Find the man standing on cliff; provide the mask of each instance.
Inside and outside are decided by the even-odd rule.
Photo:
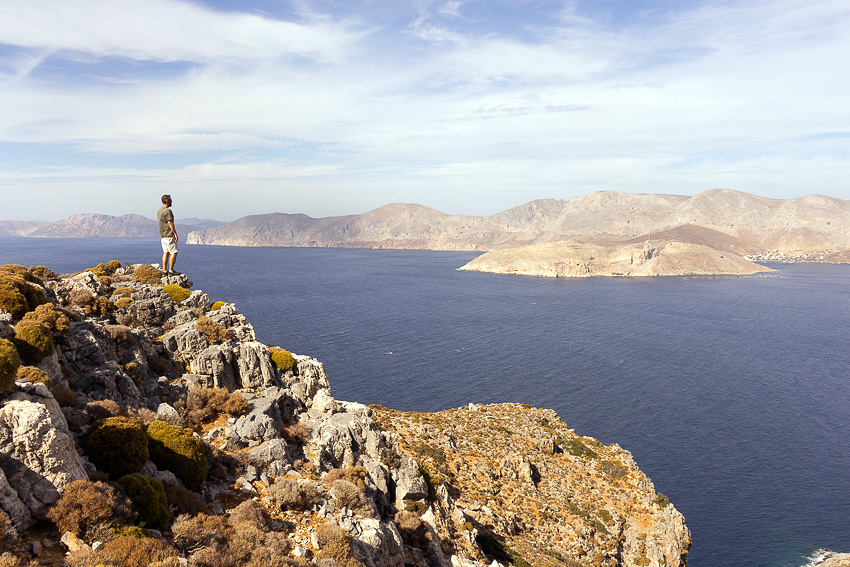
[[[173,271],[178,251],[178,237],[174,223],[174,217],[173,213],[170,209],[172,202],[171,196],[166,194],[161,197],[163,205],[158,211],[157,215],[162,248],[163,252],[162,261],[163,270],[166,275],[176,275],[178,272]]]

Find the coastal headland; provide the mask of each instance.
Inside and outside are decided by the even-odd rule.
[[[74,274],[59,275],[42,266],[0,266],[0,520],[4,565],[24,565],[31,561],[88,565],[202,565],[227,557],[226,566],[308,566],[313,559],[329,567],[482,567],[489,565],[684,566],[691,541],[683,517],[642,471],[627,450],[576,433],[554,411],[521,404],[468,405],[436,413],[404,412],[335,399],[322,362],[259,342],[250,323],[227,298],[211,298],[182,275],[164,276],[155,266],[111,261]]]

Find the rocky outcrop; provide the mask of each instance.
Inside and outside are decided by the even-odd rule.
[[[224,515],[242,500],[253,499],[274,511],[273,527],[292,543],[292,556],[312,558],[335,548],[320,549],[319,528],[327,523],[348,537],[352,556],[365,567],[482,567],[493,564],[492,545],[505,546],[534,564],[541,564],[544,549],[581,564],[600,559],[612,565],[682,566],[690,541],[682,515],[661,497],[625,450],[576,435],[553,412],[515,405],[467,407],[436,414],[408,414],[335,399],[323,364],[307,356],[293,355],[296,365],[283,372],[272,363],[268,347],[257,340],[253,329],[232,303],[212,312],[207,295],[197,290],[178,304],[157,285],[132,282],[126,267],[113,273],[112,286],[131,290],[131,303],[118,308],[107,284],[89,272],[46,283],[46,294],[71,317],[70,329],[54,333],[55,353],[40,363],[48,372],[49,386],[18,381],[11,392],[0,395],[0,508],[20,531],[42,518],[69,482],[95,476],[95,466],[80,454],[78,439],[99,415],[118,412],[190,426],[210,457],[209,475],[199,491],[211,515]],[[114,306],[89,315],[69,300],[75,288],[110,299]],[[178,474],[147,461],[140,474],[179,486]],[[198,407],[196,388],[225,388],[210,394],[209,408]],[[214,333],[197,327],[201,316],[222,327]],[[65,547],[97,548],[68,535]],[[170,534],[156,533],[156,537],[180,545]],[[1,317],[2,326],[15,322],[9,317]],[[183,549],[190,556],[197,548]]]
[[[531,245],[488,252],[464,265],[461,270],[548,277],[639,276],[730,275],[745,275],[775,271],[730,253],[722,253],[705,246],[680,242],[659,241],[618,245],[602,245],[568,241]]]

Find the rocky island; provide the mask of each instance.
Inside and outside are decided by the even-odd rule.
[[[684,566],[691,541],[682,516],[639,468],[627,450],[576,433],[553,411],[520,404],[468,405],[436,413],[403,412],[334,399],[322,362],[259,342],[253,328],[232,302],[213,300],[182,276],[164,276],[156,267],[111,261],[72,275],[58,275],[44,267],[0,266],[0,566],[46,565],[93,566],[304,567],[467,567]]]
[[[459,269],[463,270],[547,277],[642,276],[723,275],[744,275],[775,271],[769,268],[728,252],[721,253],[707,246],[677,241],[649,241],[641,243],[615,244],[598,244],[568,241],[540,244],[490,251],[474,259]]]

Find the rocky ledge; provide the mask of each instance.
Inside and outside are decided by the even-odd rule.
[[[59,276],[42,267],[0,266],[0,286],[6,285],[0,304],[17,311],[0,311],[0,550],[0,565],[252,566],[392,567],[577,566],[684,566],[691,539],[683,517],[640,470],[626,450],[575,434],[553,411],[518,404],[476,405],[435,413],[406,413],[334,399],[322,362],[263,344],[233,303],[213,302],[183,276],[164,278],[153,266],[110,263],[73,275]]]
[[[490,251],[476,258],[459,269],[464,270],[509,274],[541,276],[545,277],[640,276],[725,275],[745,275],[775,271],[770,268],[760,265],[728,252],[720,252],[703,245],[674,241],[649,241],[642,243],[614,244],[598,244],[570,241],[559,241]]]

